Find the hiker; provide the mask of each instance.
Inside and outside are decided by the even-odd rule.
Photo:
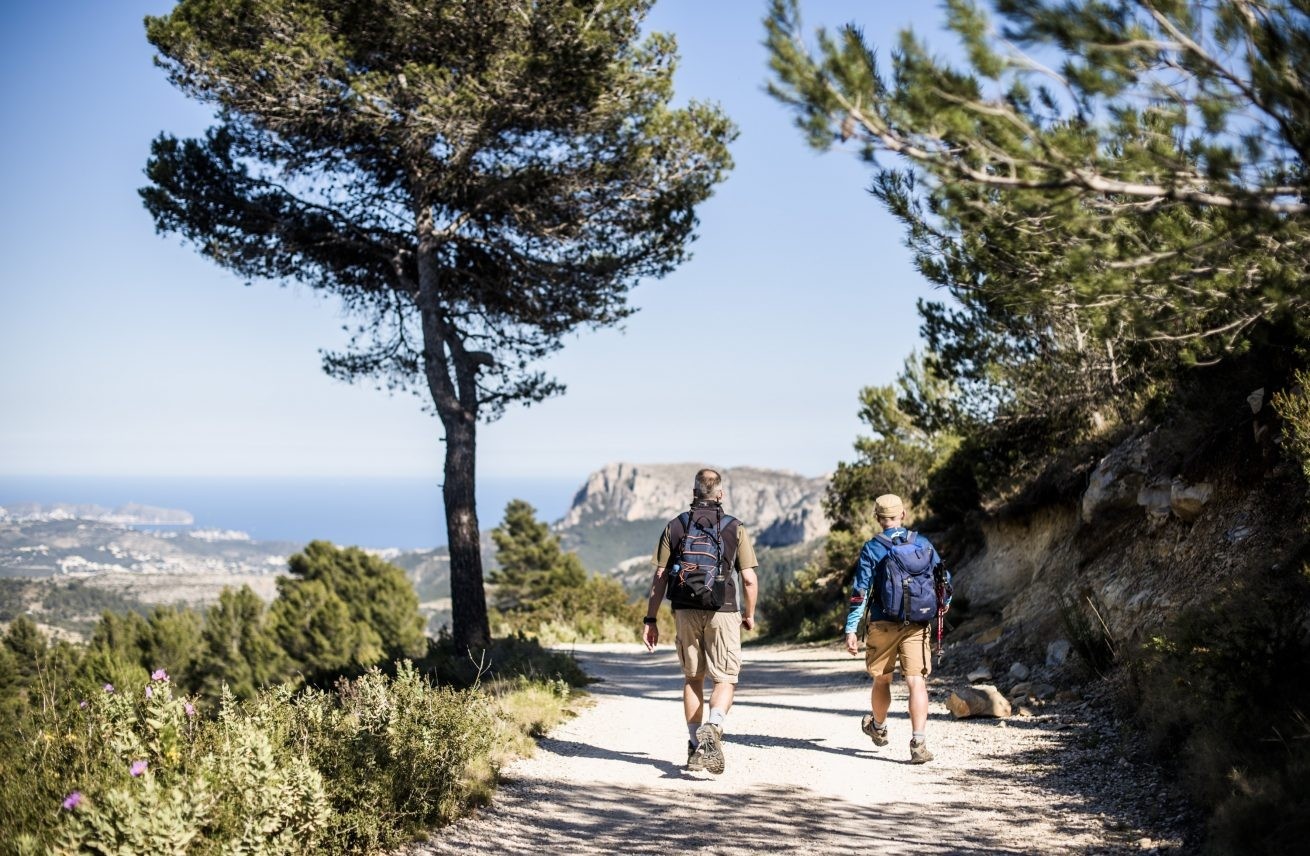
[[[648,651],[653,651],[659,638],[656,614],[667,592],[673,611],[676,629],[676,648],[684,677],[683,704],[689,739],[686,770],[722,773],[725,766],[722,741],[725,718],[732,705],[741,665],[740,630],[753,628],[757,594],[756,555],[745,525],[723,512],[721,473],[707,468],[696,472],[691,509],[667,523],[653,557],[655,568],[643,630],[643,641]],[[708,715],[704,720],[704,682],[707,674],[713,684]]]
[[[885,494],[875,499],[875,513],[882,533],[865,543],[860,553],[845,628],[845,648],[853,656],[859,652],[857,629],[867,606],[869,614],[865,657],[866,669],[873,681],[871,692],[871,713],[863,716],[860,729],[879,747],[889,743],[886,720],[891,703],[891,684],[897,661],[909,691],[909,713],[912,729],[910,748],[911,763],[922,764],[934,759],[926,744],[928,701],[926,679],[931,670],[930,623],[949,602],[949,577],[929,539],[904,528],[905,510],[902,500],[894,494]]]

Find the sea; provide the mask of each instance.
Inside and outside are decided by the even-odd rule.
[[[427,549],[447,544],[440,477],[289,477],[285,478],[197,477],[33,476],[0,476],[0,507],[21,502],[91,504],[111,509],[130,503],[188,511],[194,518],[193,528],[243,531],[255,540],[302,542],[317,539],[370,548]],[[536,508],[538,519],[552,523],[563,517],[586,477],[572,479],[481,477],[476,488],[479,526],[486,531],[501,523],[506,504],[513,499],[526,500]]]

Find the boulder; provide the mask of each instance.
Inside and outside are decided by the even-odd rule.
[[[1052,667],[1059,667],[1065,663],[1071,651],[1072,646],[1068,640],[1062,639],[1057,639],[1049,644],[1047,648],[1046,661],[1046,665]]]
[[[1238,525],[1227,530],[1224,535],[1225,540],[1230,544],[1238,544],[1250,537],[1255,531],[1254,526],[1244,525]]]
[[[984,684],[954,690],[945,704],[956,719],[979,716],[1003,718],[1011,715],[1011,705],[992,684]]]
[[[1046,700],[1052,698],[1056,693],[1056,688],[1049,683],[1033,682],[1029,688],[1029,695],[1038,700]]]
[[[1137,497],[1144,484],[1147,467],[1147,459],[1153,434],[1127,441],[1116,447],[1100,461],[1091,475],[1081,503],[1082,520],[1086,523],[1093,523],[1109,513],[1130,509],[1137,504]]]
[[[1021,681],[1026,680],[1030,674],[1029,668],[1021,662],[1014,662],[1010,668],[1009,673],[1011,677]]]
[[[1182,479],[1177,478],[1172,481],[1170,501],[1172,511],[1181,520],[1185,522],[1191,522],[1199,516],[1203,507],[1210,499],[1213,493],[1213,485],[1204,482],[1193,485],[1187,485]]]
[[[990,668],[983,666],[970,671],[967,675],[967,679],[970,684],[985,682],[991,680],[993,676]]]
[[[1137,504],[1144,507],[1147,516],[1148,524],[1153,530],[1168,520],[1172,512],[1172,483],[1170,479],[1157,478],[1144,485],[1137,493]]]

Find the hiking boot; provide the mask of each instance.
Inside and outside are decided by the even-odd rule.
[[[874,718],[870,713],[863,716],[861,723],[861,729],[872,741],[877,746],[884,746],[888,744],[888,730],[885,723],[880,727],[875,727],[874,722]]]
[[[687,746],[688,754],[685,770],[691,772],[703,771],[705,768],[703,751],[701,747],[693,744],[689,739]]]
[[[725,762],[722,745],[722,730],[720,726],[707,722],[696,731],[696,738],[699,743],[699,751],[703,757],[704,769],[714,774],[722,774],[725,767]]]
[[[926,745],[926,741],[917,741],[912,739],[910,743],[911,764],[922,764],[933,760],[934,756],[928,749]]]

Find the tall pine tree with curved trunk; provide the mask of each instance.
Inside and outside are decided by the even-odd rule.
[[[297,282],[338,296],[359,323],[347,348],[324,356],[325,371],[343,380],[370,378],[391,389],[408,389],[427,399],[445,429],[444,499],[451,560],[454,640],[463,650],[489,641],[475,496],[477,423],[496,419],[512,402],[534,403],[564,388],[533,366],[576,329],[614,324],[629,314],[627,291],[641,279],[663,276],[684,259],[696,225],[695,210],[731,166],[727,148],[736,130],[716,107],[695,102],[671,108],[675,45],[668,36],[639,34],[650,0],[461,0],[183,0],[168,15],[146,19],[147,35],[173,85],[216,109],[217,123],[201,140],[159,136],[153,144],[142,197],[160,232],[180,234],[217,263],[249,279]]]

